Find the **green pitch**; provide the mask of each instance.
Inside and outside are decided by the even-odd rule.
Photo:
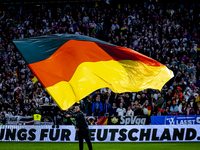
[[[180,150],[199,149],[200,147],[200,142],[184,143],[126,143],[120,142],[122,143],[92,143],[93,147],[94,150],[129,150],[133,149],[140,150],[146,149],[151,150]],[[78,150],[78,143],[52,143],[54,142],[48,143],[28,142],[0,142],[0,149],[3,150]],[[84,144],[84,150],[88,150],[87,146],[88,145]]]

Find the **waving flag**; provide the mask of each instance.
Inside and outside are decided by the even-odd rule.
[[[49,35],[18,40],[13,41],[16,46],[27,62],[30,68],[49,93],[52,96],[59,106],[63,110],[68,108],[89,94],[98,89],[108,87],[113,91],[117,93],[128,92],[135,92],[150,88],[161,90],[164,84],[173,77],[173,73],[165,66],[158,62],[131,49],[121,47],[93,38],[81,35],[59,34],[55,34],[53,35]]]

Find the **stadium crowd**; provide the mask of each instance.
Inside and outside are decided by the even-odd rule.
[[[0,121],[4,122],[5,114],[14,115],[29,116],[38,113],[43,114],[42,105],[56,105],[55,103],[39,82],[33,82],[32,78],[33,74],[26,64],[23,58],[19,53],[11,40],[40,36],[48,34],[72,34],[85,35],[103,40],[116,45],[130,48],[156,60],[164,64],[173,71],[175,76],[165,85],[161,91],[151,89],[147,89],[136,93],[114,93],[108,88],[98,90],[80,101],[81,110],[88,116],[121,116],[128,115],[126,116],[157,115],[200,115],[200,51],[197,50],[200,39],[200,19],[200,15],[197,10],[199,9],[200,3],[187,5],[171,3],[164,4],[157,2],[147,2],[140,5],[122,4],[91,3],[60,6],[26,7],[13,7],[5,8],[0,11],[0,102],[0,107],[1,117]],[[58,110],[58,117],[60,113]]]

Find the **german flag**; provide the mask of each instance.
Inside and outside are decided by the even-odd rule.
[[[197,45],[197,51],[200,51],[200,45]]]
[[[35,83],[38,81],[37,77],[33,74],[29,76],[34,84]]]
[[[137,92],[149,88],[157,89],[161,90],[164,84],[173,77],[173,72],[171,71],[165,66],[158,62],[131,49],[121,47],[93,38],[81,35],[61,34],[55,34],[53,35],[49,35],[18,40],[13,41],[20,52],[27,62],[29,67],[36,76],[40,82],[57,103],[61,109],[65,110],[94,91],[101,88],[107,87],[116,93],[129,92]]]
[[[148,107],[147,105],[148,113],[150,116],[151,114],[151,105],[149,105]]]
[[[103,116],[99,119],[98,120],[96,123],[98,125],[107,125],[108,121],[108,116]]]

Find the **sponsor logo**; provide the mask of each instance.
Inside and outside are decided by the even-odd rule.
[[[166,123],[167,125],[167,121],[168,121],[170,125],[174,125],[175,123],[174,119],[176,118],[174,117],[170,117],[172,118],[166,118]]]
[[[179,116],[175,117],[170,117],[166,116],[165,119],[165,124],[174,125],[187,125],[200,124],[200,117],[194,117],[196,116],[192,117],[186,117],[188,116],[184,117],[186,116],[181,117],[183,116],[177,117]]]
[[[123,125],[145,125],[146,121],[146,118],[137,118],[137,116],[133,116],[129,117],[122,116],[121,119],[120,124]]]
[[[115,117],[114,116],[111,120],[112,123],[114,124],[118,123],[118,121],[119,119]]]

